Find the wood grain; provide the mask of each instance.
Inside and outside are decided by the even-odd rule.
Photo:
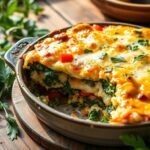
[[[97,7],[93,4],[91,0],[86,0],[86,3],[85,0],[47,0],[48,3],[52,8],[63,16],[63,18],[72,24],[75,24],[81,22],[98,22],[107,20],[109,19],[105,17]]]

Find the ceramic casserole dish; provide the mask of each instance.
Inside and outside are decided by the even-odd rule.
[[[143,89],[148,86],[147,82],[150,81],[147,74],[149,73],[149,60],[145,61],[148,56],[147,50],[149,47],[150,34],[149,29],[134,25],[122,23],[107,22],[87,24],[82,23],[71,27],[58,30],[38,39],[34,37],[28,37],[21,40],[14,45],[5,55],[5,59],[8,64],[16,73],[16,77],[20,88],[24,97],[28,104],[35,113],[39,119],[51,128],[66,136],[76,140],[92,144],[114,146],[118,146],[123,145],[119,138],[119,137],[124,134],[130,133],[139,135],[145,138],[150,138],[150,114],[149,109],[150,101],[149,97],[150,89],[144,91]],[[81,47],[78,49],[74,48],[70,50],[68,44],[75,47],[79,46],[73,42],[77,40],[80,39],[80,46],[82,45],[83,51]],[[45,53],[45,46],[41,47],[44,42],[51,45],[48,49],[49,53]],[[53,98],[58,102],[67,101],[65,104],[57,105],[59,103],[53,103]],[[93,37],[96,37],[97,43],[93,42]],[[130,73],[133,69],[135,72],[135,76]],[[91,74],[91,67],[96,66]],[[73,82],[79,83],[77,88]],[[96,89],[98,89],[97,93],[91,91]],[[52,73],[55,75],[61,75],[61,77],[53,76]],[[70,68],[73,66],[75,74]],[[45,75],[50,75],[48,79],[46,79]],[[63,42],[63,50],[59,49],[62,45]],[[81,33],[81,27],[85,30]],[[125,40],[124,37],[125,36],[130,39]],[[56,57],[53,56],[57,50]],[[129,65],[125,66],[128,61]],[[86,47],[84,47],[84,43],[86,43]],[[43,47],[44,51],[40,51]],[[50,95],[46,93],[50,91]],[[43,76],[43,70],[45,71]]]

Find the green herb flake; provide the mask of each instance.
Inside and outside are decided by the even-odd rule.
[[[142,60],[147,54],[143,53],[139,55],[135,57],[134,56],[134,61],[133,62]]]
[[[112,66],[108,67],[107,67],[105,71],[105,73],[109,73],[112,72],[113,68]]]
[[[135,51],[139,49],[139,46],[134,44],[130,45],[127,45],[127,49],[133,51]]]
[[[117,57],[111,57],[111,61],[114,63],[122,62],[126,62],[125,58],[121,56]]]
[[[103,60],[109,55],[105,52],[101,53],[101,55],[99,57],[99,59]]]
[[[94,121],[98,121],[100,118],[100,110],[92,109],[94,110],[91,110],[88,116],[88,119]]]
[[[145,39],[141,39],[136,42],[142,46],[149,46],[149,40]]]
[[[114,38],[114,41],[118,41],[118,38]]]
[[[105,93],[111,96],[115,96],[114,95],[116,91],[116,84],[110,82],[109,78],[105,78],[107,79],[100,79],[100,81],[102,85],[102,87]]]
[[[93,53],[93,51],[89,49],[85,49],[84,52],[84,53],[88,54],[89,53]]]

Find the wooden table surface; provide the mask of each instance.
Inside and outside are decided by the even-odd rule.
[[[43,7],[44,7],[44,11],[38,18],[32,14],[29,17],[37,21],[38,26],[42,28],[47,28],[51,30],[65,27],[81,22],[90,22],[111,21],[116,21],[104,15],[101,11],[92,1],[92,0],[45,0],[41,1],[40,2]],[[17,139],[17,140],[12,141],[8,139],[8,137],[6,133],[6,123],[2,113],[1,115],[0,113],[0,150],[41,150],[45,149],[43,148],[33,141],[26,133],[22,127],[17,119],[16,117],[16,119],[20,129],[20,133]],[[14,109],[13,111],[11,100],[7,100],[13,113],[15,116]],[[54,148],[49,148],[52,149]]]

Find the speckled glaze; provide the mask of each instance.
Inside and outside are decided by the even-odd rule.
[[[150,123],[148,122],[139,124],[129,125],[121,124],[123,125],[115,125],[104,123],[100,123],[79,119],[73,118],[46,105],[38,100],[37,99],[29,90],[24,81],[24,74],[22,74],[22,69],[23,61],[24,60],[20,59],[23,54],[27,51],[31,49],[32,49],[33,45],[39,41],[39,40],[43,39],[48,36],[52,36],[55,34],[66,30],[68,28],[66,28],[56,31],[55,31],[39,39],[31,37],[27,38],[25,38],[16,43],[5,55],[5,59],[8,64],[9,65],[15,70],[17,79],[21,90],[27,102],[31,108],[35,113],[39,119],[49,126],[51,128],[55,130],[64,135],[74,139],[80,141],[93,144],[109,146],[119,146],[123,145],[119,138],[122,135],[128,133],[132,133],[137,134],[146,138],[150,138]],[[97,23],[95,24],[104,25],[124,25],[133,26],[139,28],[141,27],[139,26],[132,25],[128,24],[118,23],[109,22],[105,23]],[[18,55],[19,54],[19,60],[16,56],[16,54]]]

